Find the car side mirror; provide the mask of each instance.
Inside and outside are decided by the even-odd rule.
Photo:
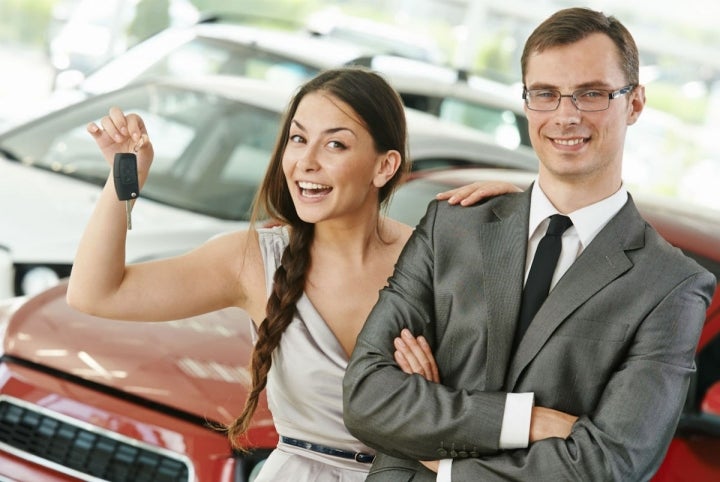
[[[720,416],[720,382],[715,382],[707,391],[702,401],[701,408],[702,413]]]

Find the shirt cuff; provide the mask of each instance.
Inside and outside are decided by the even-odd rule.
[[[527,393],[508,393],[506,399],[499,444],[500,449],[510,449],[527,448],[529,443],[529,438],[531,415],[534,402],[534,392]]]
[[[436,482],[451,482],[452,463],[453,459],[441,459],[439,462],[437,475],[436,478]]]

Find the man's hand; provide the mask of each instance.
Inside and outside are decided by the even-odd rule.
[[[407,329],[403,329],[399,337],[395,338],[394,343],[396,350],[393,357],[404,373],[411,374],[419,374],[429,381],[436,383],[440,383],[439,371],[430,347],[426,340],[423,336],[414,337],[412,333]]]
[[[548,408],[536,406],[532,408],[529,443],[554,437],[566,439],[572,431],[572,427],[578,417],[563,412]]]
[[[439,468],[439,462],[440,461],[437,460],[433,461],[420,461],[420,463],[430,470],[436,473],[438,472]]]

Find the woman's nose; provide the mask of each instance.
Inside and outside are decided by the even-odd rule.
[[[310,145],[308,145],[302,152],[297,161],[297,165],[301,170],[306,171],[313,171],[318,169],[319,165],[317,158],[317,150]]]

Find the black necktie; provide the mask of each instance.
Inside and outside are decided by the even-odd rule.
[[[523,294],[519,320],[515,338],[515,345],[517,346],[533,318],[548,295],[552,278],[558,261],[562,246],[562,234],[573,224],[568,216],[556,214],[551,216],[547,232],[538,245],[527,279]]]

